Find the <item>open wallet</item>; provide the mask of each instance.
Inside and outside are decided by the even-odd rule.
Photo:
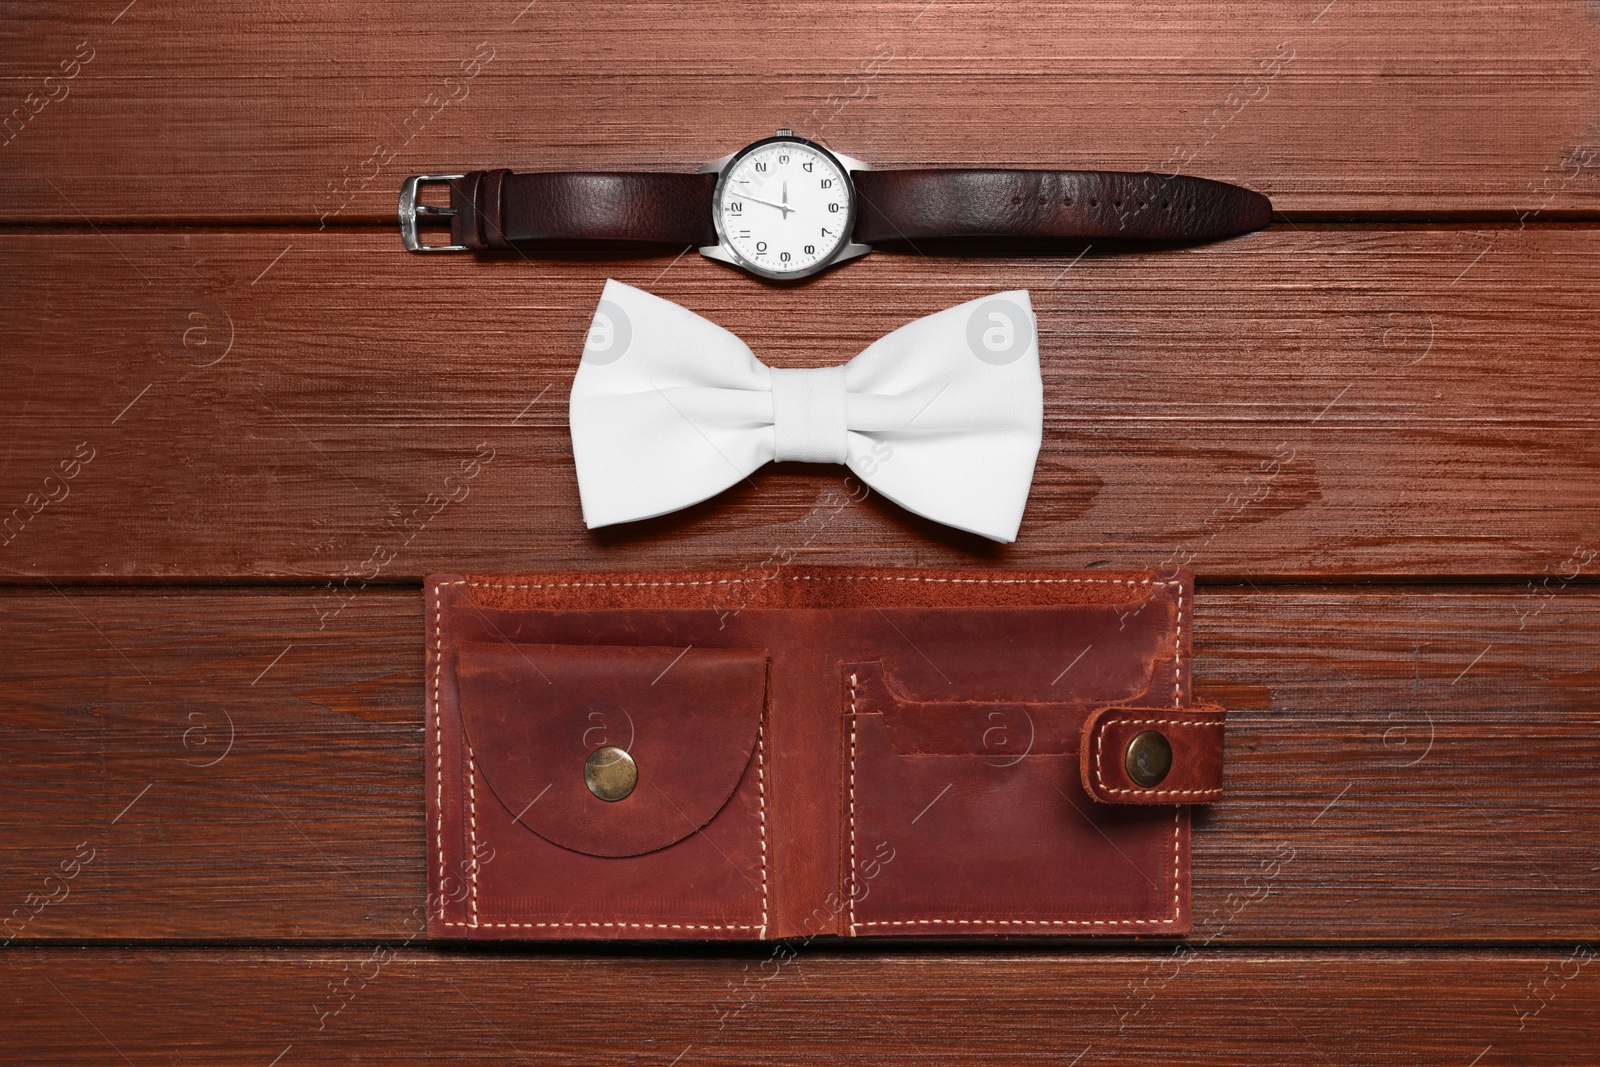
[[[426,778],[430,936],[450,939],[716,939],[1184,934],[1190,927],[1190,808],[1221,797],[1224,710],[1190,702],[1192,581],[1188,573],[767,567],[745,571],[428,578],[426,589]]]

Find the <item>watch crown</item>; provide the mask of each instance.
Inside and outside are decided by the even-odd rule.
[[[777,137],[793,136],[794,131],[789,128],[780,128],[775,132]]]

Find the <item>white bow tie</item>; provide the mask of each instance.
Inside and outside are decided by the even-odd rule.
[[[770,369],[735,335],[677,304],[608,279],[591,326],[570,398],[570,425],[584,518],[590,528],[658,516],[695,504],[735,484],[769,461],[843,463],[870,487],[911,512],[1003,543],[1015,540],[1042,437],[1042,391],[1035,320],[1027,290],[1010,291],[974,300],[909,323],[879,339],[842,367]]]

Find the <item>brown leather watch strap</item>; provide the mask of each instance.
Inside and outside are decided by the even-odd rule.
[[[972,169],[911,169],[852,172],[859,203],[854,240],[866,245],[936,239],[1109,240],[1208,240],[1261,228],[1270,221],[1271,201],[1250,189],[1202,178],[1114,172]],[[704,245],[717,244],[712,201],[717,175],[649,172],[514,172],[498,169],[471,172],[451,181],[452,242],[470,250],[548,249]]]
[[[554,172],[516,173],[499,169],[471,172],[451,182],[451,206],[457,211],[451,222],[453,243],[472,250],[549,249],[666,245],[673,246],[716,244],[711,202],[717,175],[639,172]]]
[[[1270,221],[1271,205],[1266,196],[1235,185],[1195,177],[1116,172],[973,169],[908,169],[852,172],[859,203],[854,240],[867,245],[923,239],[1004,238],[1028,239],[1207,240],[1263,228]]]

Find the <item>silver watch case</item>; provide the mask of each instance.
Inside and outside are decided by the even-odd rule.
[[[726,238],[719,209],[727,176],[736,161],[756,149],[778,142],[802,144],[830,158],[844,176],[849,192],[849,205],[845,233],[854,234],[858,200],[851,172],[870,170],[870,166],[855,158],[832,151],[815,142],[798,136],[790,129],[780,128],[773,137],[759,140],[699,168],[699,173],[715,173],[719,176],[713,193],[712,213],[719,244],[700,247],[699,252],[707,258],[727,263],[760,277],[786,281],[813,276],[842,262],[862,256],[871,251],[871,246],[847,240],[830,256],[803,270],[788,272],[773,271],[750,262],[741,255]]]

